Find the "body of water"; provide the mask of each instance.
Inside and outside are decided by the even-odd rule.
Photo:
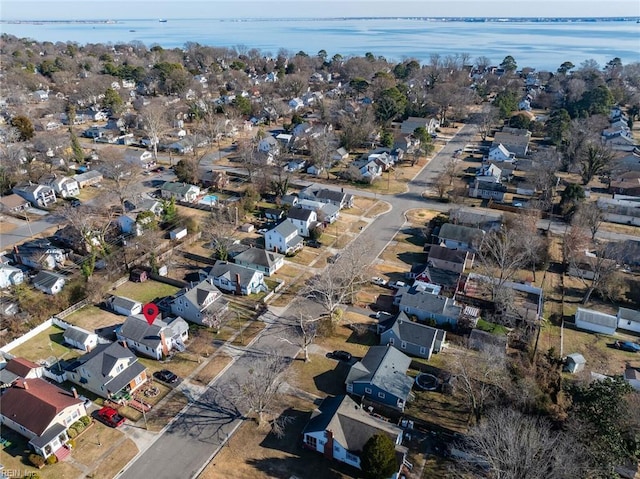
[[[80,43],[124,43],[138,40],[149,46],[157,44],[166,48],[181,47],[190,41],[213,46],[232,47],[240,45],[259,49],[262,53],[276,55],[281,47],[295,53],[301,50],[313,56],[324,48],[330,57],[337,53],[345,56],[356,55],[361,56],[368,52],[396,61],[406,58],[415,58],[426,63],[432,54],[449,55],[467,53],[472,61],[481,56],[486,56],[496,65],[506,56],[513,55],[519,67],[529,66],[542,70],[554,70],[566,60],[578,65],[585,60],[592,59],[603,65],[618,56],[624,64],[640,61],[640,24],[632,21],[564,22],[443,22],[404,18],[400,19],[363,19],[265,20],[171,19],[166,22],[156,20],[119,20],[114,23],[4,23],[0,25],[0,32],[42,41],[72,41]]]

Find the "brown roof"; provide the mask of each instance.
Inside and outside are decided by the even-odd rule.
[[[41,379],[30,379],[18,381],[4,392],[0,406],[0,413],[30,431],[40,436],[49,428],[58,414],[67,408],[83,403],[80,399],[74,398],[72,394],[57,387]]]
[[[29,202],[16,194],[11,194],[6,196],[0,197],[0,203],[9,209],[21,206],[25,204],[29,204]]]
[[[5,369],[21,377],[26,377],[31,370],[35,369],[39,369],[41,366],[29,360],[22,358],[17,357],[7,362]]]

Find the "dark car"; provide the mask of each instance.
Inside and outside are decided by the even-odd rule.
[[[153,376],[157,379],[166,383],[170,383],[170,384],[174,383],[178,380],[178,376],[171,372],[171,371],[164,369],[166,370],[161,370],[154,373]]]
[[[615,341],[614,346],[618,349],[629,352],[640,352],[640,345],[635,343],[631,341]]]
[[[322,245],[319,241],[315,240],[310,240],[305,242],[306,246],[308,246],[314,248],[320,248]]]
[[[352,354],[346,351],[340,350],[336,350],[331,353],[329,353],[330,357],[337,360],[344,361],[350,361],[352,358]]]

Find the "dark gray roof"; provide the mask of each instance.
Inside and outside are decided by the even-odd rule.
[[[421,311],[428,312],[435,314],[457,313],[450,307],[458,308],[457,315],[453,316],[456,319],[460,312],[460,308],[451,304],[452,303],[450,299],[444,296],[432,294],[414,287],[400,289],[398,294],[402,294],[400,304],[401,308],[405,306],[411,307]]]
[[[126,297],[120,296],[114,296],[116,295],[110,297],[108,301],[112,307],[117,307],[130,310],[138,305],[143,306],[140,302]]]
[[[118,332],[121,337],[126,338],[148,347],[154,350],[161,344],[160,334],[162,330],[166,328],[166,323],[157,318],[150,326],[142,314],[128,316],[120,328]]]
[[[400,351],[391,346],[372,346],[361,360],[352,366],[345,383],[359,382],[370,383],[385,391],[405,400],[408,396],[413,385],[413,381],[410,377],[406,376],[406,372],[410,365],[411,359]]]
[[[429,251],[428,259],[437,259],[453,263],[463,264],[465,260],[468,253],[465,251],[448,248],[442,246],[436,245],[432,245]]]
[[[238,274],[240,285],[249,285],[257,271],[247,267],[219,260],[211,268],[209,272],[210,277],[219,278],[223,277],[230,281],[235,281]]]
[[[304,430],[303,434],[316,432],[331,431],[335,440],[348,450],[355,453],[362,451],[364,444],[373,436],[377,434],[384,434],[389,436],[394,443],[401,432],[400,428],[388,422],[380,420],[367,413],[354,401],[348,396],[325,397],[318,409],[314,411],[310,420]]]
[[[82,344],[90,337],[95,334],[76,326],[69,326],[62,335],[66,342],[73,341],[77,343]]]
[[[315,194],[316,198],[321,199],[326,199],[335,202],[339,202],[337,203],[343,202],[346,198],[346,194],[343,192],[327,189],[321,189]]]
[[[57,281],[61,279],[66,281],[65,277],[59,274],[50,271],[42,270],[35,277],[32,282],[34,285],[38,285],[44,288],[51,288]]]
[[[234,260],[269,268],[282,259],[284,256],[278,253],[267,251],[263,249],[252,247],[235,256]]]
[[[304,221],[309,221],[310,217],[314,214],[314,211],[298,207],[294,207],[288,210],[287,217],[293,219]]]
[[[464,243],[470,244],[475,240],[480,240],[485,232],[477,228],[473,228],[449,223],[446,223],[441,226],[438,236],[442,239],[447,239]]]
[[[404,341],[430,348],[433,348],[437,335],[440,330],[420,323],[410,321],[406,314],[403,312],[400,313],[391,327],[397,337]]]
[[[285,238],[292,234],[297,232],[297,228],[291,222],[287,221],[284,221],[278,225],[274,228],[272,230],[277,232]]]

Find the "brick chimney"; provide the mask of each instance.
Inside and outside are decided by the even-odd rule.
[[[23,386],[24,390],[28,390],[29,388],[29,386],[26,380],[23,381]]]
[[[79,396],[78,395],[77,389],[74,387],[72,387],[71,390],[72,393],[74,398],[77,399],[78,399]]]
[[[331,430],[327,430],[325,431],[326,439],[327,439],[325,444],[323,453],[326,458],[329,459],[333,459],[333,442],[334,444],[333,434]]]
[[[235,274],[236,289],[235,294],[237,295],[241,295],[242,293],[241,291],[240,274],[238,273]]]
[[[160,341],[161,339],[162,352],[164,356],[167,356],[169,353],[169,349],[166,343],[166,340],[165,335],[163,330],[162,329],[159,333]]]

